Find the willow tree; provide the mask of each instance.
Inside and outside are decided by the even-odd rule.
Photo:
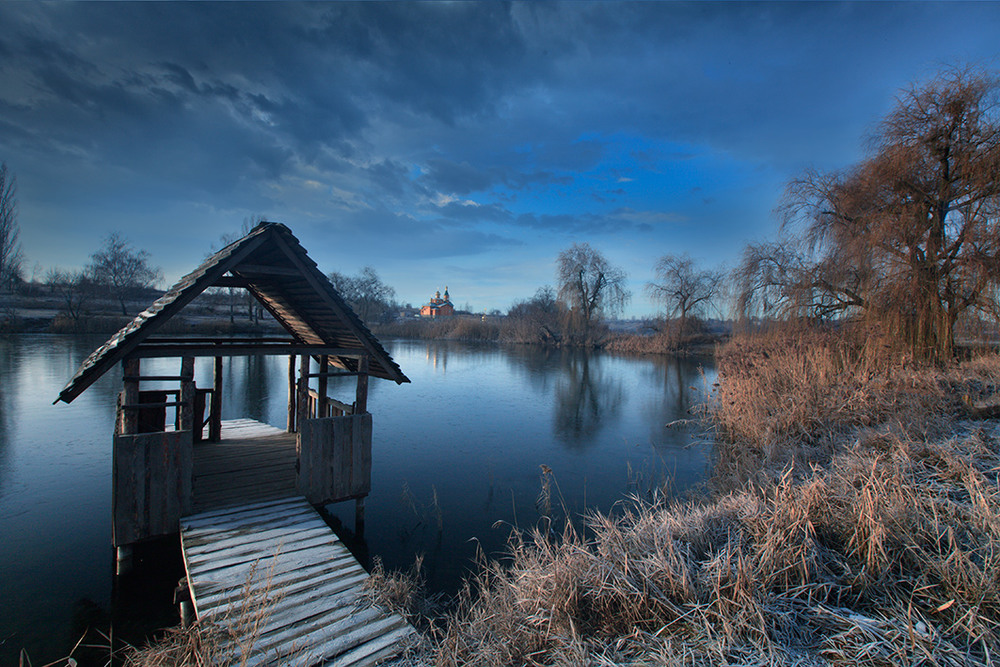
[[[589,339],[593,323],[603,315],[612,315],[622,310],[632,295],[627,288],[627,274],[621,269],[610,264],[602,254],[586,243],[576,243],[559,254],[557,261],[558,298],[567,305],[579,330]]]
[[[684,338],[689,317],[705,312],[707,307],[719,294],[723,281],[723,272],[698,268],[688,253],[680,255],[667,254],[658,259],[653,268],[657,279],[646,284],[647,294],[664,306],[667,317],[678,317],[678,341]]]
[[[941,359],[954,355],[956,321],[969,310],[994,310],[997,302],[990,296],[1000,277],[1000,117],[997,104],[997,78],[983,71],[949,70],[923,86],[905,90],[872,137],[870,157],[846,171],[829,174],[810,172],[790,184],[782,208],[784,228],[799,245],[758,244],[748,247],[737,275],[743,307],[820,316],[857,313],[898,335],[922,358]]]

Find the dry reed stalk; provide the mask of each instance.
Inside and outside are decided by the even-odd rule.
[[[277,561],[277,553],[260,587],[257,582],[257,563],[253,564],[245,578],[239,600],[228,607],[224,615],[217,619],[198,619],[189,628],[177,627],[167,629],[161,638],[140,649],[132,648],[125,653],[125,665],[139,667],[214,667],[245,666],[251,658],[264,630],[272,609],[281,597],[280,591],[275,591],[273,584],[274,567]],[[274,656],[277,661],[288,661],[295,657],[294,647],[290,653]]]

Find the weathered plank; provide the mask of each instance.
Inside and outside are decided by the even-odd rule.
[[[193,510],[200,511],[227,505],[238,505],[264,499],[286,497],[295,494],[296,435],[249,419],[222,421],[222,439],[215,443],[198,443],[193,449]]]
[[[254,629],[231,646],[236,658],[246,665],[370,665],[401,652],[416,639],[416,632],[402,617],[369,604],[361,593],[368,575],[304,497],[259,501],[243,506],[217,509],[181,518],[181,537],[189,586],[198,618]],[[259,615],[259,623],[240,625],[238,614]]]
[[[176,532],[180,516],[190,510],[192,490],[192,447],[190,430],[173,432],[115,436],[113,442],[113,537],[115,545],[127,545],[147,538]]]
[[[372,419],[369,413],[319,419],[306,419],[300,424],[299,443],[299,466],[297,478],[297,490],[313,503],[329,502],[365,496],[371,489],[371,463]]]

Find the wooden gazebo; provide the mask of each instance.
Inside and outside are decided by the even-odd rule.
[[[316,504],[355,499],[359,526],[363,523],[363,499],[370,492],[372,423],[367,407],[368,377],[372,376],[401,383],[409,381],[383,347],[340,296],[285,225],[265,221],[237,241],[216,252],[94,352],[84,362],[56,399],[69,403],[120,362],[124,386],[119,396],[113,447],[113,540],[121,558],[124,548],[143,539],[177,532],[180,518],[197,510],[297,494]],[[261,354],[288,356],[289,395],[286,431],[244,420],[224,423],[221,418],[223,357]],[[288,337],[153,337],[154,332],[208,287],[246,288],[288,332]],[[357,376],[354,402],[337,401],[327,396],[328,377]],[[141,360],[156,357],[179,358],[178,375],[144,375]],[[213,387],[195,386],[194,364],[200,356],[214,359]],[[177,382],[177,389],[145,391],[141,385],[148,381]],[[166,423],[169,408],[175,416],[173,424]]]

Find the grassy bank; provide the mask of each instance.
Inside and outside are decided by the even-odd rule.
[[[595,326],[590,335],[585,337],[568,334],[556,326],[545,326],[521,318],[501,317],[457,316],[457,317],[428,320],[404,320],[372,326],[373,332],[380,337],[402,338],[420,340],[454,340],[470,342],[488,342],[501,344],[590,347],[620,354],[637,355],[711,354],[720,340],[719,336],[701,333],[680,339],[668,333],[634,334],[610,332],[604,325]]]
[[[442,665],[693,664],[863,664],[991,664],[1000,628],[1000,430],[995,422],[966,420],[968,403],[997,391],[1000,357],[988,356],[945,368],[921,367],[866,336],[853,340],[829,333],[801,332],[738,338],[719,351],[719,378],[706,411],[720,437],[715,473],[705,497],[692,502],[629,503],[618,516],[590,516],[588,539],[567,528],[557,540],[543,529],[514,534],[507,560],[484,563],[437,636],[435,662]]]

